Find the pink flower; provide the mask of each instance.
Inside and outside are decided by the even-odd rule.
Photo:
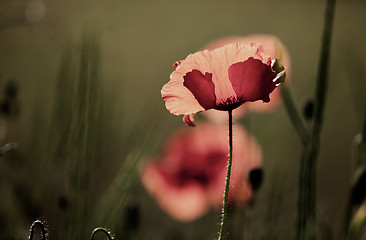
[[[176,68],[170,76],[170,81],[162,87],[161,93],[167,108],[172,114],[179,115],[188,115],[207,110],[213,109],[225,111],[232,110],[247,102],[251,102],[259,100],[266,102],[270,101],[269,95],[276,87],[280,83],[279,79],[283,75],[284,71],[277,73],[273,68],[275,61],[270,56],[263,54],[263,48],[261,45],[253,44],[233,43],[211,50],[200,51],[189,55],[186,59],[175,64]],[[190,116],[188,119],[193,120]]]
[[[286,70],[286,82],[290,81],[291,69],[291,59],[288,51],[280,39],[273,35],[263,34],[252,34],[254,35],[240,36],[230,36],[222,38],[212,41],[202,48],[205,49],[212,50],[216,48],[221,47],[227,44],[232,43],[240,42],[246,44],[257,43],[263,45],[263,53],[270,56],[273,60],[274,59],[281,57],[281,61]],[[248,103],[248,106],[244,109],[243,107],[238,108],[233,111],[233,116],[239,116],[245,113],[245,109],[253,111],[264,112],[271,111],[279,105],[281,98],[280,93],[280,89],[275,89],[271,95],[271,101],[267,104],[263,104],[259,102],[254,102]],[[211,119],[220,120],[220,113],[215,111],[211,111],[206,114]],[[227,118],[226,114],[221,114],[226,121]]]
[[[175,219],[181,221],[191,221],[205,214],[211,207],[220,208],[225,185],[224,181],[226,173],[226,168],[228,152],[227,143],[228,137],[226,128],[217,125],[209,124],[203,124],[198,128],[193,128],[185,129],[176,133],[169,139],[163,156],[153,161],[148,162],[142,173],[142,182],[146,189],[156,200],[160,207]],[[229,200],[233,203],[242,205],[246,205],[250,202],[252,195],[252,187],[248,181],[250,170],[260,168],[262,161],[262,156],[260,148],[253,138],[248,135],[242,128],[235,126],[233,162]]]

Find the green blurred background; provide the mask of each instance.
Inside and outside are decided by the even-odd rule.
[[[161,87],[168,81],[173,68],[172,64],[217,38],[232,35],[246,35],[256,33],[272,34],[278,36],[289,50],[292,60],[292,74],[290,86],[299,110],[306,99],[313,96],[326,1],[222,1],[218,0],[202,1],[122,1],[112,0],[48,1],[0,0],[0,100],[9,104],[3,107],[0,124],[1,144],[16,142],[18,147],[0,156],[0,239],[26,239],[30,224],[38,218],[46,221],[51,239],[87,239],[94,228],[100,226],[108,228],[119,239],[214,239],[218,230],[219,212],[213,211],[192,223],[178,223],[164,213],[140,184],[138,169],[143,159],[158,155],[165,138],[176,128],[185,127],[180,117],[173,116],[166,110],[160,94]],[[321,231],[331,231],[336,240],[341,233],[351,178],[352,155],[351,148],[354,136],[361,131],[366,107],[366,48],[365,41],[366,1],[344,1],[337,2],[332,43],[328,92],[317,173],[317,214],[327,226]],[[282,105],[276,111],[264,114],[250,112],[240,121],[257,139],[263,149],[265,178],[252,209],[232,213],[229,231],[233,239],[294,239],[296,226],[297,182],[301,144]]]

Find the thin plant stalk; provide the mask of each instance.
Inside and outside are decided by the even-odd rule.
[[[310,137],[308,132],[299,113],[296,108],[291,92],[285,84],[282,84],[280,87],[281,95],[284,105],[292,123],[302,142],[305,147],[308,144],[310,140]]]
[[[218,240],[222,240],[224,236],[225,232],[226,223],[228,207],[228,202],[229,192],[230,180],[232,163],[233,149],[233,142],[232,119],[232,110],[228,110],[229,116],[229,156],[227,168],[227,173],[225,183],[225,187],[223,204],[221,220],[219,236]]]
[[[316,238],[316,186],[316,162],[319,150],[320,140],[320,135],[323,122],[323,117],[328,81],[329,58],[330,54],[331,39],[335,7],[335,0],[327,0],[326,5],[325,20],[325,24],[322,38],[322,42],[316,82],[314,118],[312,122],[312,128],[310,134],[310,140],[303,148],[302,156],[300,165],[299,182],[299,187],[298,226],[298,238],[299,240]]]

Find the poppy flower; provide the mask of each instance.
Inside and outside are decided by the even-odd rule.
[[[252,34],[254,35],[240,36],[229,36],[220,38],[209,43],[202,48],[203,49],[213,50],[214,49],[225,45],[231,43],[239,42],[248,44],[253,43],[263,44],[263,53],[270,56],[273,59],[280,57],[282,63],[286,70],[286,82],[290,81],[291,67],[291,59],[288,51],[280,39],[273,35],[263,34]],[[280,90],[276,88],[271,94],[271,100],[269,103],[265,104],[260,103],[260,101],[246,103],[245,107],[241,106],[237,108],[233,111],[233,118],[239,118],[244,115],[247,110],[259,112],[266,112],[274,110],[278,106],[281,101]],[[219,111],[210,110],[204,112],[204,116],[210,120],[215,122],[222,123],[227,123],[227,115]]]
[[[259,100],[266,102],[270,101],[269,95],[280,83],[285,70],[276,72],[275,59],[272,60],[269,55],[264,54],[262,45],[238,43],[228,44],[212,50],[204,50],[189,55],[185,60],[179,61],[175,64],[176,68],[170,75],[170,81],[164,85],[161,91],[162,96],[165,101],[166,108],[173,114],[178,115],[190,115],[183,120],[192,120],[191,114],[211,109],[226,111],[230,111],[247,102],[253,102]]]
[[[220,208],[222,203],[222,197],[225,186],[224,180],[226,173],[226,168],[228,152],[227,143],[227,131],[225,127],[212,124],[203,124],[198,128],[186,128],[176,133],[168,140],[163,156],[148,162],[142,172],[142,182],[146,189],[156,200],[160,207],[176,220],[183,221],[191,221],[196,219],[205,214],[211,207]],[[230,186],[229,203],[246,206],[250,203],[253,193],[253,189],[249,179],[249,174],[251,170],[260,168],[262,163],[262,156],[261,149],[252,137],[246,133],[246,131],[238,126],[235,126],[233,161],[232,172]]]

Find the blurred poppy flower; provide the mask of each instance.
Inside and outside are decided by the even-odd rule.
[[[165,151],[163,156],[152,161],[149,161],[142,172],[142,182],[146,189],[156,200],[160,207],[177,220],[182,221],[191,221],[205,214],[211,207],[220,208],[222,204],[222,198],[225,186],[223,179],[225,180],[227,159],[228,153],[227,142],[228,137],[226,128],[218,125],[208,124],[203,124],[198,128],[193,128],[185,129],[174,134],[169,140],[166,145]],[[261,149],[252,137],[248,135],[244,129],[235,125],[233,163],[230,187],[229,202],[245,206],[249,204],[252,196],[252,186],[248,178],[252,169],[261,169],[262,157]]]
[[[167,108],[172,114],[179,115],[190,115],[202,111],[212,109],[226,111],[232,110],[247,102],[251,102],[259,100],[266,102],[270,101],[269,95],[278,85],[282,79],[284,71],[276,72],[274,68],[275,61],[268,55],[264,54],[263,50],[263,46],[256,44],[245,44],[240,42],[236,42],[211,50],[204,50],[189,55],[185,60],[179,61],[175,64],[176,69],[171,73],[169,82],[163,86],[161,93]],[[192,120],[192,116],[187,119]]]

